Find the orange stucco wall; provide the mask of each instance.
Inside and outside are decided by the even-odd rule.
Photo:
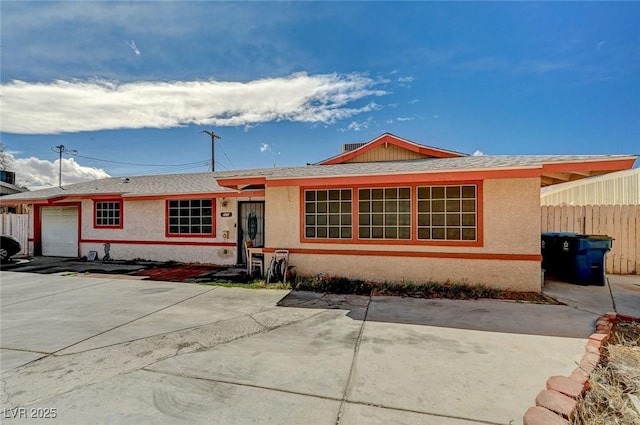
[[[540,180],[536,178],[484,179],[482,196],[483,210],[482,222],[484,234],[482,246],[441,246],[425,244],[386,244],[382,241],[376,244],[352,242],[348,243],[304,243],[300,237],[300,187],[294,186],[266,188],[266,245],[271,248],[292,249],[290,260],[300,274],[323,274],[377,280],[457,282],[484,284],[507,289],[540,291],[540,228],[539,217],[540,205],[539,196]],[[377,255],[362,255],[364,251],[376,251]],[[346,253],[335,253],[336,249]]]

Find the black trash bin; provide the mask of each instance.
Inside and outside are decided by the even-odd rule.
[[[577,233],[561,232],[552,232],[550,233],[542,233],[541,242],[542,266],[546,274],[560,278],[564,275],[563,271],[566,269],[565,265],[570,251],[571,243],[567,247],[570,249],[563,251],[564,244],[572,237],[577,236]]]
[[[566,281],[577,284],[588,285],[592,284],[604,286],[606,282],[605,269],[606,254],[612,249],[613,238],[602,235],[584,235],[573,233],[546,233],[542,235],[543,247],[542,251],[543,259],[543,267],[549,274]]]

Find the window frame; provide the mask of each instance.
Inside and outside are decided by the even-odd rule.
[[[353,188],[345,187],[306,187],[301,189],[301,214],[302,218],[301,225],[301,236],[306,240],[310,242],[325,241],[338,243],[353,240],[354,236],[354,192]],[[307,217],[313,215],[317,221],[318,216],[318,210],[311,213],[307,213],[307,200],[306,196],[307,192],[314,191],[317,195],[319,191],[327,191],[327,203],[331,202],[329,191],[340,191],[340,199],[333,201],[340,203],[340,211],[332,213],[339,216],[340,223],[332,225],[337,227],[340,232],[340,237],[313,237],[307,236]],[[342,213],[342,202],[347,202],[342,200],[342,191],[346,190],[350,192],[350,200],[349,198],[351,213]],[[342,225],[342,215],[350,215],[350,221],[351,235],[348,237],[342,237],[342,228],[349,225]],[[332,226],[329,217],[331,213],[328,206],[327,211],[327,221],[326,226],[328,235]],[[317,222],[314,225],[317,231]]]
[[[476,184],[447,185],[441,184],[432,184],[428,185],[420,185],[416,186],[416,199],[417,203],[416,214],[416,240],[421,241],[474,242],[478,240],[478,188]],[[464,239],[464,230],[473,229],[474,239]],[[473,187],[474,191],[473,196],[465,198],[464,187]],[[469,216],[473,215],[474,221],[473,225],[464,225],[464,216]],[[448,238],[448,231],[459,230],[459,239]],[[420,203],[425,201],[429,206],[429,211],[420,211]],[[420,198],[421,189],[428,189],[430,197]],[[473,209],[465,211],[465,202],[473,201]],[[435,202],[442,203],[442,207],[441,211],[437,211],[433,210]],[[442,196],[434,197],[434,188],[442,189]],[[429,238],[421,238],[420,235],[422,229],[429,232]],[[443,237],[439,238],[434,237],[434,230],[441,230]],[[434,224],[434,216],[441,216],[442,224]],[[459,188],[458,194],[450,194],[448,188]],[[421,225],[421,217],[428,217],[428,224]],[[458,223],[449,223],[449,218],[457,218]],[[458,206],[457,210],[449,210],[450,204],[451,207]]]
[[[165,200],[165,236],[172,238],[211,238],[216,236],[216,199],[207,197],[188,197],[190,198],[168,199]],[[174,233],[170,232],[171,225],[171,202],[182,202],[185,201],[211,201],[211,233]],[[189,214],[188,219],[195,218],[190,215]],[[185,207],[190,209],[193,207],[189,206]],[[199,215],[200,219],[205,216]],[[179,203],[177,208],[180,208]]]
[[[114,199],[105,199],[93,199],[93,229],[122,229],[124,224],[124,201],[120,198]],[[118,204],[118,224],[114,225],[108,224],[109,225],[98,224],[98,209],[99,204],[103,204],[106,203],[113,203]]]
[[[358,197],[357,235],[358,241],[403,241],[410,242],[413,238],[413,234],[414,219],[412,211],[413,188],[409,185],[400,185],[398,186],[372,187],[359,187],[357,190]],[[387,218],[392,216],[395,213],[397,217],[401,213],[408,215],[409,221],[408,225],[401,225],[398,221],[395,224],[387,223]],[[400,207],[399,202],[408,202],[409,208],[408,212],[399,211]],[[408,227],[409,232],[408,237],[404,238],[399,237],[400,229]],[[397,198],[387,198],[387,192],[391,190],[396,190]],[[409,191],[409,198],[401,198],[400,190],[405,189]],[[382,231],[382,237],[374,237],[373,235],[375,228],[380,228]],[[369,223],[360,223],[363,214],[368,214],[370,219]],[[396,237],[387,237],[387,230],[396,229]],[[361,236],[361,229],[369,229],[371,237]],[[395,199],[396,211],[387,211],[388,205],[392,204]],[[363,203],[369,203],[368,207],[369,211],[364,212],[360,210]],[[369,195],[368,199],[361,198],[361,191],[369,191]],[[376,199],[373,198],[375,191],[381,191],[381,199]],[[381,206],[381,211],[374,211],[374,205],[378,201]],[[374,223],[375,216],[380,216],[382,223]]]
[[[483,180],[419,181],[399,179],[395,182],[380,184],[379,183],[369,184],[365,182],[358,182],[354,184],[316,185],[300,186],[299,221],[299,239],[301,243],[308,244],[316,243],[321,244],[348,244],[371,245],[399,245],[469,247],[484,247],[483,200]],[[469,186],[474,185],[476,189],[476,240],[436,240],[418,239],[418,187],[433,186]],[[410,187],[411,214],[411,223],[410,227],[411,239],[360,239],[358,234],[359,228],[359,189],[390,188],[405,188]],[[305,234],[305,190],[329,190],[331,189],[352,189],[352,239],[307,238]]]

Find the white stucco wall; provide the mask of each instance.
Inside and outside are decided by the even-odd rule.
[[[112,259],[140,259],[164,261],[198,262],[225,265],[235,264],[237,257],[237,199],[228,197],[224,206],[222,199],[217,199],[215,215],[216,231],[215,236],[191,237],[182,237],[166,236],[166,200],[123,200],[123,229],[94,229],[93,200],[82,200],[82,230],[80,248],[81,255],[86,255],[91,251],[97,251],[100,258],[104,255],[104,242],[110,242],[110,255]],[[231,213],[231,217],[221,217],[222,212]],[[232,242],[233,246],[215,246]]]
[[[398,280],[478,283],[503,288],[533,291],[540,291],[540,261],[508,258],[512,255],[540,256],[539,194],[540,182],[538,178],[484,180],[483,186],[483,218],[484,240],[482,246],[442,246],[422,244],[395,244],[333,243],[303,243],[300,239],[300,187],[267,187],[266,196],[266,236],[268,248],[293,249],[290,262],[302,274],[315,274],[320,273],[378,280]],[[374,251],[422,253],[444,254],[453,253],[457,254],[506,255],[508,259],[448,258],[430,258],[406,256],[386,256],[358,255],[350,251],[368,251]],[[295,249],[308,250],[343,250],[346,254],[295,253]]]

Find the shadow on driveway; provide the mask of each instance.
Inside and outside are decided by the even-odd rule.
[[[366,314],[366,321],[443,327],[470,330],[506,333],[581,338],[587,338],[593,331],[598,314],[563,305],[551,305],[488,299],[472,300],[423,299],[404,297],[323,294],[303,291],[292,291],[277,303],[281,307],[348,310],[347,316],[355,320],[363,320],[362,316]]]
[[[137,280],[147,280],[196,283],[217,281],[232,282],[247,282],[249,278],[244,267],[234,267],[205,264],[187,264],[170,261],[166,262],[135,260],[90,261],[74,258],[52,257],[32,257],[34,258],[16,259],[0,265],[0,270],[46,274],[82,274],[88,277],[104,277],[104,275],[125,277]]]

